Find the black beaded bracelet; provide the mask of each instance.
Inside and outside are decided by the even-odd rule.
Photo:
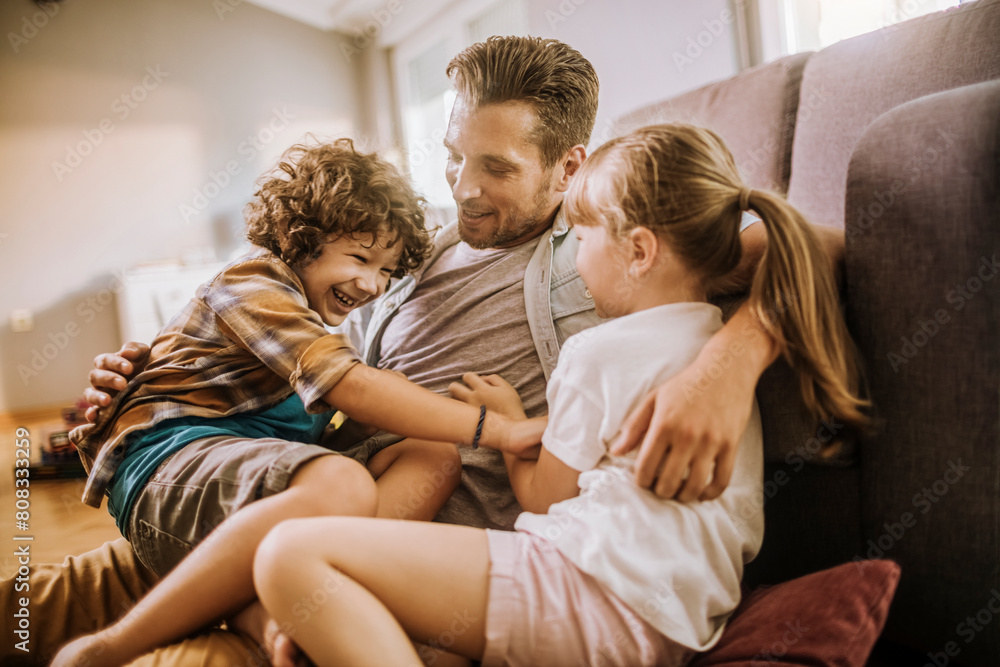
[[[479,446],[479,442],[481,437],[485,419],[486,411],[486,405],[480,405],[480,414],[475,434],[471,444],[472,449],[477,449]]]

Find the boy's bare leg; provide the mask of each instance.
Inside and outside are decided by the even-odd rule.
[[[254,578],[260,599],[279,623],[294,628],[294,639],[317,664],[386,665],[420,665],[421,657],[413,642],[435,647],[447,636],[450,651],[474,659],[481,659],[485,645],[485,618],[488,598],[489,570],[488,544],[485,531],[461,526],[351,517],[325,517],[289,521],[276,528],[261,545],[255,561]],[[314,601],[307,616],[294,613],[303,599]]]
[[[460,483],[461,475],[461,460],[457,446],[446,443],[407,438],[379,452],[368,461],[367,467],[375,478],[379,496],[379,507],[377,516],[384,518],[431,521],[445,504]]]
[[[416,439],[406,439],[384,449],[369,460],[367,468],[376,479],[379,500],[377,517],[424,521],[431,521],[457,487],[461,477],[461,458],[456,447],[450,444]],[[294,643],[294,632],[284,628],[267,614],[259,602],[255,602],[228,621],[230,627],[247,635],[265,650],[274,667],[294,667],[298,653]],[[441,656],[433,662],[440,667],[465,664],[464,658],[451,662],[457,657],[441,652]]]
[[[230,516],[122,619],[104,630],[72,642],[59,653],[52,664],[56,666],[86,664],[90,667],[124,664],[158,646],[186,635],[246,607],[255,597],[252,578],[252,564],[256,548],[269,530],[285,519],[294,517],[342,514],[372,516],[377,510],[377,492],[370,474],[354,460],[337,456],[324,456],[306,463],[295,473],[287,490],[247,506]]]

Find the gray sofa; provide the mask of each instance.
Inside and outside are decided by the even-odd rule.
[[[627,115],[616,122],[618,133],[657,121],[684,120],[713,128],[728,142],[750,185],[781,192],[813,222],[843,228],[846,236],[844,303],[849,325],[863,355],[879,427],[874,434],[853,438],[836,428],[816,428],[805,417],[788,369],[781,361],[768,370],[757,389],[766,439],[766,535],[763,550],[746,572],[749,584],[774,583],[854,559],[887,558],[900,563],[902,576],[877,655],[885,655],[884,664],[1000,665],[1000,398],[1000,70],[1000,0],[981,0],[841,42],[818,52],[787,57]],[[817,444],[831,437],[844,440],[838,457],[821,459]]]

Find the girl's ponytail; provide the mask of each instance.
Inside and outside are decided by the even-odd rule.
[[[599,219],[614,234],[623,236],[638,224],[655,231],[690,269],[700,275],[705,286],[723,286],[739,265],[742,252],[739,231],[742,210],[752,209],[760,215],[768,233],[768,244],[751,286],[751,309],[765,330],[776,339],[793,368],[797,371],[805,404],[816,418],[836,418],[859,429],[869,421],[861,410],[869,404],[858,397],[860,377],[857,354],[839,309],[838,293],[830,264],[809,224],[781,196],[745,188],[733,156],[717,133],[681,122],[642,128],[602,145],[584,162],[566,196],[567,219],[574,224],[590,224]]]
[[[737,207],[755,210],[767,228],[768,242],[751,287],[750,300],[752,311],[766,331],[777,341],[790,365],[797,371],[802,395],[809,411],[821,418],[835,417],[856,428],[862,428],[869,420],[861,410],[869,404],[858,396],[860,381],[856,351],[839,308],[838,292],[829,260],[810,226],[797,211],[782,198],[769,192],[743,188],[735,194]]]

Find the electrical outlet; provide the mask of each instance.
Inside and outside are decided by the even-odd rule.
[[[33,314],[30,310],[22,309],[12,311],[10,319],[10,324],[12,332],[29,332],[33,330],[34,324]]]

